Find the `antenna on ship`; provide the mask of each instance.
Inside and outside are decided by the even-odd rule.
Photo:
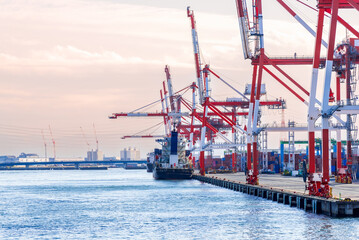
[[[52,140],[53,146],[54,156],[53,154],[54,157],[54,161],[56,158],[56,147],[55,140],[54,140],[51,128],[51,127],[49,124],[49,129]]]

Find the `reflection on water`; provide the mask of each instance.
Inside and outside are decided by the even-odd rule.
[[[195,180],[175,181],[154,181],[151,175],[141,170],[111,169],[107,171],[4,171],[0,172],[0,215],[1,219],[0,238],[5,239],[114,239],[356,239],[359,234],[359,219],[332,219],[325,216],[307,213],[302,210],[252,196],[202,183]]]

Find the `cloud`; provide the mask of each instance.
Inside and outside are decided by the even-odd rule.
[[[106,65],[129,64],[159,64],[163,65],[163,61],[153,60],[147,60],[137,56],[125,58],[119,54],[113,51],[105,51],[99,52],[89,51],[82,49],[69,45],[65,46],[57,45],[53,49],[49,50],[34,50],[31,55],[25,57],[13,55],[6,54],[4,53],[0,54],[0,61],[3,63],[2,68],[6,67],[7,65],[18,66],[30,66],[34,67],[39,66],[43,67],[46,66],[67,66],[90,65]]]

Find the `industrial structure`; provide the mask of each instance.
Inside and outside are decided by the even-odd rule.
[[[140,160],[140,151],[135,148],[130,147],[128,148],[124,148],[124,149],[120,151],[120,159],[123,160]]]
[[[232,171],[240,170],[245,171],[247,184],[258,185],[260,171],[267,172],[269,167],[269,153],[267,145],[268,134],[272,132],[288,132],[288,156],[284,162],[284,140],[281,149],[280,171],[293,171],[299,169],[299,163],[296,157],[295,145],[299,143],[295,138],[296,131],[307,132],[308,140],[299,141],[307,146],[307,157],[301,158],[302,174],[306,176],[308,168],[307,189],[310,195],[329,198],[331,194],[329,184],[331,172],[338,174],[336,182],[351,183],[353,171],[353,153],[357,147],[355,120],[359,111],[359,107],[356,102],[355,87],[358,78],[357,65],[359,58],[359,32],[337,14],[339,9],[359,10],[359,0],[318,0],[316,5],[312,6],[299,0],[292,1],[307,8],[317,15],[317,27],[313,30],[284,0],[272,0],[288,12],[303,27],[313,36],[314,55],[309,57],[298,57],[294,54],[287,58],[271,57],[266,54],[265,44],[263,8],[261,0],[235,0],[237,11],[244,58],[252,62],[252,82],[247,84],[243,93],[224,80],[209,64],[202,63],[194,13],[188,6],[187,13],[191,27],[196,81],[175,93],[169,66],[165,66],[165,80],[160,91],[160,99],[128,113],[115,113],[108,118],[113,119],[120,117],[160,117],[162,122],[153,127],[164,126],[164,135],[142,135],[124,136],[128,138],[170,137],[173,128],[187,140],[189,155],[195,167],[198,161],[201,175],[205,175],[214,150],[222,149],[231,155],[232,162],[230,167]],[[284,110],[287,106],[285,100],[279,96],[271,101],[260,98],[267,93],[263,80],[264,72],[270,76],[308,108],[307,125],[301,126],[293,121],[289,121],[286,127],[283,119],[280,127],[261,123],[262,108],[277,109]],[[292,66],[312,66],[310,90],[306,89],[282,68],[287,65]],[[220,81],[232,91],[225,100],[217,100],[211,97],[212,90],[210,82],[215,80]],[[344,26],[353,37],[345,36],[344,41],[335,43],[337,22]],[[330,18],[328,41],[323,40],[324,17]],[[157,103],[161,105],[161,112],[140,112],[141,110]],[[317,87],[320,69],[324,71],[323,88]],[[326,49],[326,58],[319,56],[323,45]],[[322,99],[318,100],[317,89],[322,89]],[[332,158],[336,159],[334,171],[331,170]],[[341,85],[344,85],[345,97],[341,96]],[[346,134],[345,144],[341,137],[343,130]],[[191,95],[191,101],[184,96],[188,91]],[[335,73],[335,84],[331,84],[331,78]],[[335,149],[336,156],[331,155],[331,148]],[[336,135],[336,139],[330,138],[333,131]],[[315,131],[322,132],[316,138]]]

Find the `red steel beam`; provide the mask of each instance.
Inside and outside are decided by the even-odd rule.
[[[359,0],[339,0],[339,8],[353,8],[354,6],[359,4]],[[317,7],[320,8],[329,9],[333,6],[332,5],[333,0],[318,0],[318,2]]]
[[[322,128],[322,140],[323,138],[322,147],[322,167],[323,175],[322,184],[328,184],[330,180],[329,171],[329,137],[330,139],[328,125],[323,123],[328,122],[328,119],[323,119]],[[332,5],[331,7],[332,11],[332,15],[330,25],[329,39],[328,43],[327,58],[328,65],[325,67],[331,66],[329,63],[333,61],[334,55],[335,39],[336,35],[337,23],[338,9],[340,4],[340,0],[332,0]],[[324,97],[323,98],[323,104],[322,109],[327,110],[324,105],[328,104],[324,101],[326,96],[328,96],[329,90],[323,93]],[[325,83],[328,79],[327,71],[325,77]],[[329,80],[331,75],[331,71],[329,75]],[[327,89],[325,84],[324,89]]]
[[[235,107],[248,108],[249,106],[249,102],[247,101],[235,101],[231,102],[223,101],[217,101],[215,102],[211,102],[211,105],[218,106],[230,106]],[[277,101],[277,100],[275,101],[261,101],[259,105],[261,106],[282,105],[282,101]]]
[[[347,0],[350,5],[358,11],[359,11],[359,1],[349,0]]]
[[[288,79],[296,86],[300,89],[307,95],[309,96],[309,92],[305,89],[298,83],[286,73],[276,65],[277,64],[272,63],[272,61],[265,56],[265,57],[270,64],[271,62],[271,65],[275,68]]]
[[[272,60],[270,61],[276,65],[312,65],[313,63],[313,58],[297,58],[277,58],[273,57],[268,59]],[[257,57],[256,59],[252,59],[252,65],[259,65],[259,60]],[[325,63],[326,59],[324,58],[320,58],[320,64],[324,66],[325,66]],[[333,60],[334,64],[338,64],[340,63],[340,59],[335,59]],[[266,65],[271,65],[268,61],[264,60],[263,64]],[[356,63],[359,63],[359,57],[358,57],[354,60],[352,60]]]
[[[337,20],[352,33],[357,37],[359,38],[359,32],[357,31],[349,24],[343,19],[339,16],[338,16]],[[331,9],[325,9],[325,11],[331,14]]]
[[[264,59],[263,64],[266,65],[273,65],[269,63],[268,59],[270,59],[273,64],[280,65],[311,65],[313,61],[313,58],[307,57],[309,58],[277,58],[273,57],[273,58]],[[252,65],[259,65],[259,58],[255,58],[257,59],[252,59]],[[323,64],[325,64],[325,58],[321,59]]]
[[[248,112],[237,112],[237,114],[236,112],[237,116],[247,116],[248,114]],[[222,112],[223,115],[227,116],[231,116],[233,114],[230,112]],[[212,112],[208,112],[208,114],[206,115],[211,116],[218,116],[216,113]],[[203,113],[199,113],[200,115]]]
[[[263,65],[263,69],[268,73],[282,85],[286,88],[294,95],[300,100],[303,102],[305,102],[304,98],[303,98],[295,91],[286,84],[274,74],[268,69],[264,66]]]
[[[224,114],[217,108],[214,106],[213,106],[209,103],[208,107],[222,119],[232,126],[234,126],[237,124],[235,123],[229,118]],[[232,116],[232,113],[230,113],[230,116]]]

